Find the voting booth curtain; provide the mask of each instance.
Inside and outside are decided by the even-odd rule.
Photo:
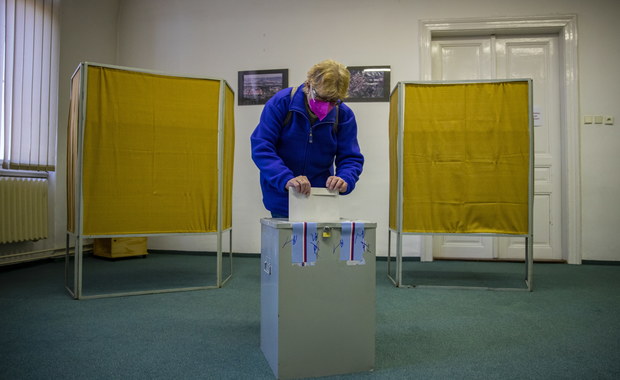
[[[216,79],[170,76],[117,67],[86,63],[79,66],[72,78],[68,140],[68,231],[86,236],[137,234],[206,233],[229,229],[232,224],[232,183],[234,148],[234,93],[225,81]],[[221,225],[218,225],[218,212],[221,212]]]
[[[434,82],[400,83],[391,94],[389,128],[390,156],[390,228],[405,233],[481,233],[527,235],[530,230],[530,161],[531,147],[530,124],[530,80],[505,81],[440,83]]]

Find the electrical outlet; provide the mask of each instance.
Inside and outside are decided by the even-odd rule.
[[[614,118],[615,117],[606,115],[605,117],[604,115],[604,124],[607,125],[614,125]]]

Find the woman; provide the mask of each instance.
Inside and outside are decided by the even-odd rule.
[[[357,142],[357,125],[352,110],[341,101],[347,97],[350,76],[349,72],[344,65],[332,60],[325,60],[313,66],[308,73],[306,81],[300,87],[283,89],[273,96],[265,105],[258,125],[251,136],[252,157],[260,172],[260,181],[264,204],[274,217],[288,218],[288,190],[291,186],[301,193],[309,195],[311,187],[325,187],[331,190],[336,190],[345,195],[353,190],[362,170],[364,159]]]

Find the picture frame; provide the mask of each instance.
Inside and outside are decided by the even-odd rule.
[[[274,94],[288,86],[288,69],[273,69],[269,70],[238,71],[238,105],[258,105],[265,104]]]
[[[349,88],[349,97],[344,101],[349,102],[388,102],[390,93],[390,79],[391,67],[387,65],[381,66],[351,66],[347,67],[351,76]]]

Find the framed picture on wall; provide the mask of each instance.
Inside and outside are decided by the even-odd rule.
[[[385,102],[389,101],[390,87],[390,74],[391,70],[390,66],[349,66],[348,69],[351,76],[349,88],[349,97],[345,100],[348,102]]]
[[[238,72],[238,105],[257,105],[264,104],[277,92],[284,88],[288,87],[288,69],[274,69],[270,70],[242,71]]]

